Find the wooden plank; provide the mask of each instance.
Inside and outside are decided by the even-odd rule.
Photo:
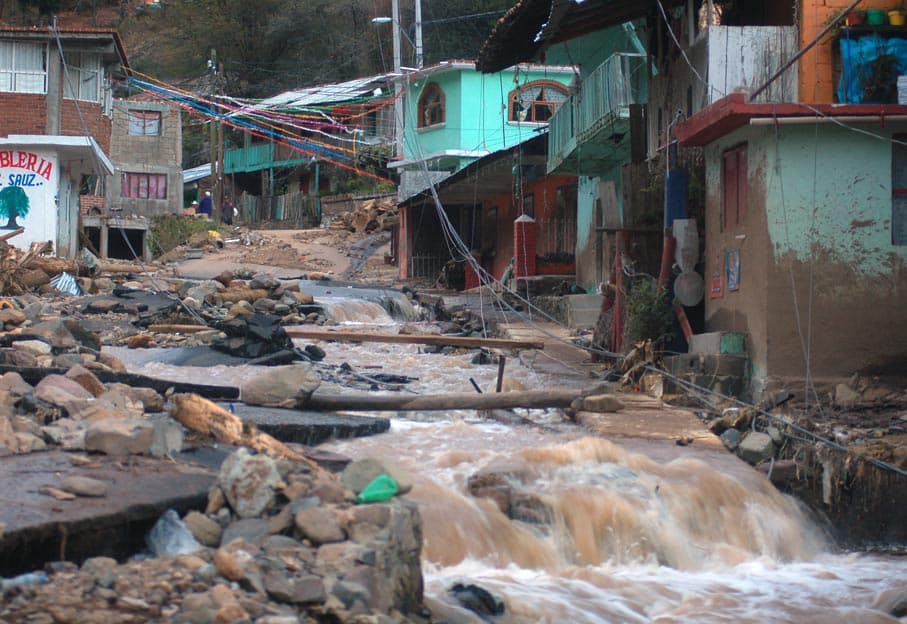
[[[310,340],[329,340],[349,342],[370,342],[404,344],[420,344],[446,346],[456,346],[468,348],[533,349],[544,349],[544,342],[538,341],[435,335],[419,335],[337,331],[296,329],[289,328],[285,331],[292,338],[298,338]]]
[[[535,391],[491,393],[476,394],[472,393],[458,393],[439,395],[379,395],[367,394],[329,395],[317,391],[298,407],[302,409],[319,410],[344,410],[377,411],[389,410],[406,411],[436,411],[458,409],[484,409],[569,407],[573,401],[584,394],[577,390],[545,390]]]
[[[148,331],[162,333],[182,333],[186,334],[202,332],[213,328],[206,325],[173,324],[172,324],[153,324],[147,327]]]

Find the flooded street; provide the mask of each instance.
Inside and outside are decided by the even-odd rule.
[[[558,410],[515,410],[524,424],[504,424],[472,412],[380,413],[393,419],[389,434],[332,442],[321,447],[357,459],[375,457],[410,474],[415,486],[407,496],[418,503],[423,522],[424,544],[422,555],[426,602],[439,622],[483,622],[449,594],[454,583],[474,584],[502,598],[507,610],[495,622],[699,622],[883,623],[899,621],[879,611],[888,590],[902,590],[907,583],[907,560],[890,556],[837,552],[794,499],[780,494],[761,474],[719,446],[703,442],[680,448],[672,440],[641,437],[594,438],[587,429],[565,420]],[[362,372],[405,374],[419,379],[406,386],[405,393],[468,392],[470,376],[482,388],[492,387],[498,367],[471,364],[474,351],[440,355],[415,345],[321,343],[328,356],[318,367],[327,372],[345,363]],[[249,372],[245,366],[178,367],[151,361],[140,363],[136,352],[119,351],[134,372],[184,378],[205,375],[208,382],[236,384]],[[580,377],[561,378],[532,370],[532,357],[508,359],[507,379],[528,389],[589,384]],[[362,326],[363,316],[377,312],[366,307],[336,319],[345,326]],[[379,330],[388,331],[390,318],[381,317]],[[349,391],[327,382],[332,392]]]

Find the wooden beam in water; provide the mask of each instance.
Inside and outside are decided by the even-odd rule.
[[[290,328],[286,330],[289,337],[311,340],[328,340],[348,342],[370,342],[404,344],[418,344],[472,348],[507,349],[544,349],[544,343],[540,341],[469,337],[457,336],[394,334],[370,332],[356,332],[297,329]]]
[[[514,408],[563,408],[570,407],[573,401],[585,394],[577,390],[542,390],[534,391],[491,393],[476,394],[472,393],[457,393],[438,395],[387,395],[355,394],[343,395],[322,393],[317,391],[298,407],[303,409],[333,411],[344,410],[375,411],[393,410],[400,411],[433,411],[463,409],[475,409],[480,410]]]

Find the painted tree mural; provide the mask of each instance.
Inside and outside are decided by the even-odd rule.
[[[17,229],[21,226],[17,223],[17,217],[25,217],[29,211],[29,200],[24,190],[18,186],[8,186],[0,191],[0,218],[5,217],[9,220],[4,226],[0,226],[0,229]]]

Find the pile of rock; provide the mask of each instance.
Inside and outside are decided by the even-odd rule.
[[[287,624],[299,622],[424,622],[420,557],[422,542],[421,521],[416,504],[399,497],[381,503],[354,505],[355,497],[376,475],[389,472],[374,459],[350,463],[340,476],[324,472],[314,473],[301,465],[252,454],[241,448],[225,460],[204,512],[190,512],[182,520],[192,535],[184,552],[120,564],[109,558],[88,559],[80,568],[68,563],[50,564],[48,582],[10,588],[0,609],[0,621],[102,623],[160,621],[207,623],[255,622],[259,624]],[[402,495],[411,487],[403,475],[395,474]]]
[[[64,375],[48,374],[35,386],[29,385],[18,372],[8,372],[0,376],[0,455],[44,450],[50,445],[71,451],[91,451],[114,455],[144,454],[167,456],[182,450],[183,432],[179,424],[164,415],[164,398],[153,389],[119,384],[103,384],[87,367],[77,364],[70,367]]]
[[[354,210],[341,213],[335,223],[334,227],[341,227],[353,233],[362,234],[378,231],[390,231],[399,221],[397,205],[390,201],[374,199],[365,202]]]

